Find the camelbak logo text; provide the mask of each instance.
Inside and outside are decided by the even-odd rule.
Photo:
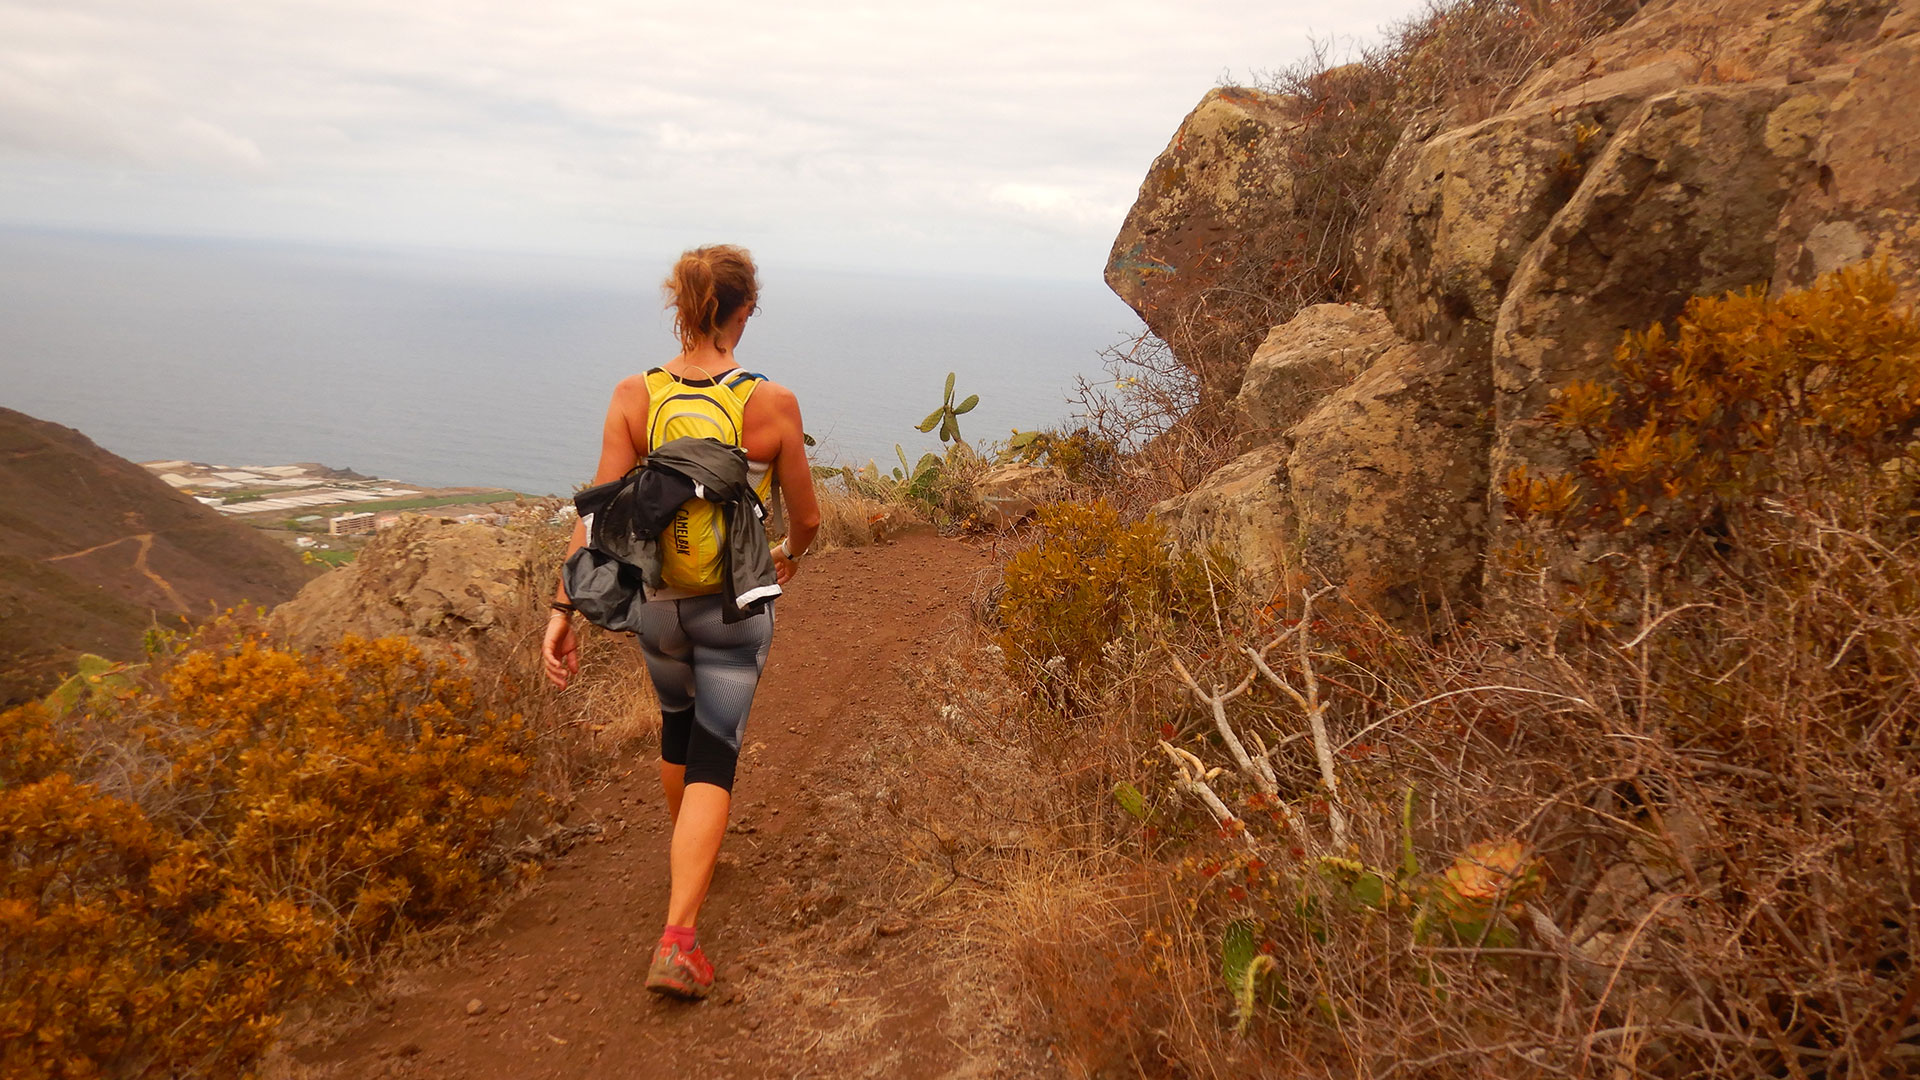
[[[692,551],[688,516],[684,511],[674,516],[672,528],[672,540],[675,552],[680,555],[691,555]]]

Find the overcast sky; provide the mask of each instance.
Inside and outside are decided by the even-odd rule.
[[[1183,116],[1210,86],[1293,62],[1313,39],[1364,42],[1418,0],[1215,2],[984,0],[975,3],[531,2],[524,0],[0,0],[0,225],[305,241],[623,256],[728,238],[790,263],[884,270],[1095,278],[1146,169]]]

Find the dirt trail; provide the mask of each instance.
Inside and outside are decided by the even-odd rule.
[[[131,566],[155,585],[173,606],[173,610],[183,612],[191,611],[191,607],[176,590],[172,584],[151,569],[148,560],[155,537],[149,532],[124,537],[64,555],[49,557],[44,561],[51,563],[80,558],[129,541],[137,542],[138,548]]]
[[[699,934],[721,975],[713,999],[692,1005],[663,1000],[642,990],[644,972],[665,912],[668,827],[650,751],[634,759],[625,775],[586,796],[571,822],[596,821],[605,831],[558,860],[538,884],[436,965],[398,973],[376,992],[371,1012],[294,1053],[296,1073],[308,1077],[411,1077],[468,1080],[691,1077],[1020,1077],[1050,1074],[1042,1048],[1018,1031],[992,986],[963,988],[951,962],[952,943],[895,906],[883,783],[899,781],[900,743],[927,703],[913,701],[899,674],[946,638],[992,560],[974,548],[921,531],[882,546],[815,557],[779,604],[773,652],[746,733],[733,822]]]

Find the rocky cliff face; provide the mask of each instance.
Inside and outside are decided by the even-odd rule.
[[[1298,109],[1286,98],[1253,89],[1236,87],[1211,89],[1185,120],[1167,149],[1153,165],[1106,267],[1105,281],[1163,340],[1183,342],[1183,358],[1202,375],[1209,395],[1230,396],[1238,386],[1240,369],[1252,344],[1238,328],[1261,321],[1237,316],[1245,306],[1267,307],[1257,291],[1234,287],[1270,234],[1286,227],[1294,213],[1288,139],[1297,131]]]
[[[1429,115],[1410,121],[1371,192],[1371,214],[1349,253],[1359,305],[1310,307],[1272,331],[1245,367],[1214,379],[1235,389],[1245,457],[1158,511],[1187,534],[1225,541],[1260,576],[1302,571],[1343,581],[1387,614],[1415,620],[1440,598],[1473,599],[1485,550],[1506,538],[1495,486],[1512,466],[1562,467],[1577,449],[1541,423],[1542,411],[1571,380],[1603,377],[1623,334],[1677,315],[1689,297],[1751,286],[1783,290],[1850,261],[1888,256],[1908,299],[1920,291],[1920,0],[1673,0],[1648,4],[1624,24],[1529,79],[1500,112],[1468,125]],[[1300,123],[1284,100],[1257,101],[1213,91],[1156,165],[1116,246],[1108,282],[1160,332],[1167,313],[1195,311],[1249,229],[1285,229],[1292,209],[1280,166]],[[1214,116],[1228,100],[1250,115],[1235,127]]]
[[[535,540],[524,531],[481,524],[462,524],[410,513],[369,543],[354,562],[319,577],[271,613],[272,629],[296,648],[309,648],[331,644],[347,633],[366,638],[403,636],[430,653],[475,659],[478,644],[488,631],[508,623],[539,603],[533,594]]]

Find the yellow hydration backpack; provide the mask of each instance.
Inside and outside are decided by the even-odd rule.
[[[726,372],[723,376],[691,380],[681,379],[660,367],[646,373],[649,402],[647,425],[649,450],[681,437],[712,438],[729,446],[742,446],[745,406],[763,376],[741,370]],[[722,560],[726,542],[724,517],[715,503],[696,497],[681,505],[661,539],[662,577],[668,587],[705,592],[718,591],[722,583]],[[756,488],[771,487],[765,480]],[[764,500],[769,491],[758,491]]]

